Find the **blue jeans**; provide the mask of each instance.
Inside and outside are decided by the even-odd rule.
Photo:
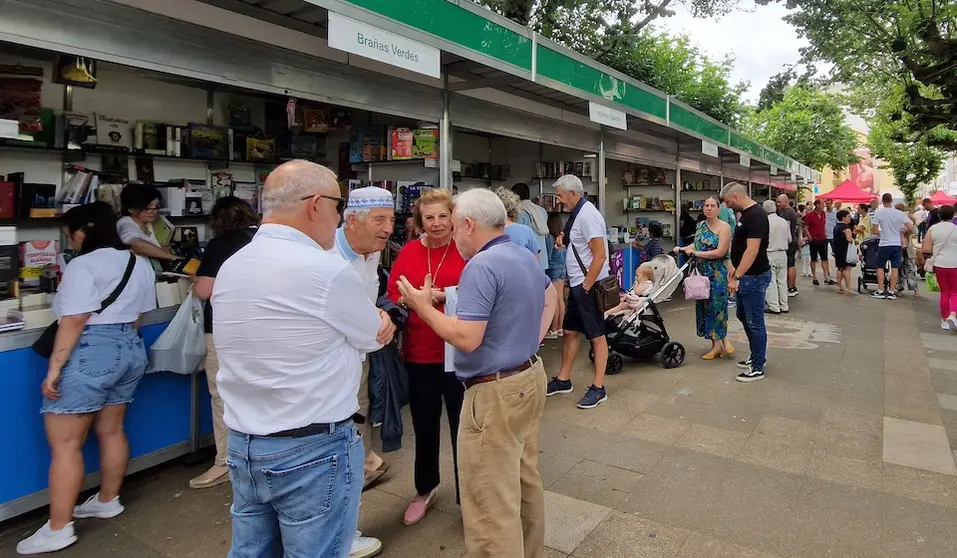
[[[348,558],[357,525],[360,497],[363,485],[364,448],[355,426],[350,420],[339,426],[331,433],[295,438],[265,437],[246,435],[230,430],[228,438],[228,465],[233,489],[232,520],[232,545],[227,558]]]
[[[739,283],[736,312],[737,317],[741,322],[749,342],[751,354],[751,368],[756,371],[763,371],[766,363],[767,339],[767,332],[765,322],[765,312],[766,292],[773,274],[769,271],[759,275],[742,277]]]

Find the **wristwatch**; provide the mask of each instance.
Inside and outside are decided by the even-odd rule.
[[[736,280],[740,281],[741,279],[740,275],[739,277],[736,273],[734,275],[733,273],[733,278]]]

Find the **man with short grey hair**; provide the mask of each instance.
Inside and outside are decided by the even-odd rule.
[[[537,353],[558,303],[558,293],[529,251],[510,241],[504,232],[506,217],[504,205],[494,193],[486,189],[473,189],[457,197],[452,218],[455,244],[467,262],[459,280],[456,316],[447,316],[433,305],[431,277],[427,277],[424,286],[418,290],[403,275],[397,285],[407,305],[421,317],[441,339],[453,346],[456,375],[466,386],[458,438],[458,458],[462,514],[467,548],[470,558],[516,556],[544,558],[545,517],[543,484],[538,469],[539,429],[545,403],[545,370]]]
[[[343,224],[336,232],[334,251],[353,266],[361,277],[370,301],[375,304],[378,298],[380,284],[378,271],[381,252],[385,247],[394,229],[394,200],[391,192],[382,188],[372,186],[354,189],[349,193],[347,206],[343,213]],[[364,486],[368,487],[379,480],[387,472],[389,465],[372,448],[373,433],[368,382],[369,374],[369,359],[363,354],[360,384],[358,395],[359,410],[356,417],[366,453],[364,468]],[[382,544],[378,539],[363,536],[357,531],[352,543],[351,558],[373,556],[381,550]],[[387,313],[379,309],[384,321],[388,320],[390,336],[395,333],[395,327]]]
[[[581,334],[591,342],[594,356],[594,373],[593,382],[577,405],[581,409],[591,409],[606,401],[607,395],[604,384],[608,352],[604,316],[592,289],[598,281],[609,276],[605,220],[596,207],[586,199],[581,181],[576,175],[563,175],[554,184],[555,192],[565,209],[571,212],[565,227],[562,243],[568,247],[566,254],[566,268],[570,289],[563,326],[564,331],[561,368],[558,375],[548,383],[548,396],[571,393],[574,389],[571,379],[572,370],[580,347]]]
[[[368,298],[363,281],[354,268],[330,251],[335,245],[336,230],[345,204],[335,176],[329,169],[307,161],[297,160],[282,164],[269,174],[263,192],[265,218],[253,240],[224,262],[212,289],[213,334],[220,365],[216,383],[224,403],[232,486],[232,544],[229,557],[277,555],[346,558],[351,552],[362,486],[358,472],[365,455],[352,417],[357,411],[362,356],[391,341],[391,324]]]
[[[729,292],[737,294],[736,314],[742,325],[749,342],[751,357],[738,363],[738,367],[745,370],[735,378],[741,382],[751,382],[763,379],[767,346],[767,335],[764,312],[767,288],[772,278],[768,259],[769,223],[766,211],[749,197],[746,187],[736,182],[730,182],[722,189],[721,196],[730,208],[740,213],[739,223],[732,240],[728,288]]]
[[[769,226],[768,258],[772,274],[771,280],[767,288],[766,299],[768,312],[774,314],[789,312],[787,284],[788,262],[787,253],[791,240],[789,223],[776,213],[777,209],[775,201],[767,200],[761,205],[767,214]]]

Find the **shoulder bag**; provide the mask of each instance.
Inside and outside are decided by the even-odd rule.
[[[58,327],[58,320],[50,324],[32,346],[33,351],[46,358],[50,358],[54,348],[54,344]],[[127,285],[134,269],[136,261],[136,256],[131,252],[129,252],[129,261],[125,270],[124,274],[116,288],[102,301],[101,306],[95,313],[101,313],[116,301]]]
[[[957,229],[957,225],[952,224],[950,232],[945,240],[941,245],[941,248],[933,253],[931,257],[925,259],[923,268],[926,273],[930,273],[934,271],[935,259],[938,254],[939,255],[940,251],[945,247],[950,240],[954,233],[954,230]]]

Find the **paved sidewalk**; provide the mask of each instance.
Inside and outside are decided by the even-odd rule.
[[[957,553],[957,413],[957,335],[940,331],[936,295],[879,302],[863,296],[847,297],[802,281],[800,297],[792,298],[790,314],[769,316],[770,346],[766,380],[746,385],[734,381],[737,370],[730,358],[707,363],[699,358],[710,347],[694,335],[693,307],[677,300],[664,306],[669,333],[689,350],[684,366],[666,371],[657,362],[627,362],[624,372],[608,379],[609,402],[589,412],[573,407],[591,380],[585,349],[575,376],[575,394],[548,400],[542,434],[540,467],[546,486],[548,556],[655,558],[892,557],[953,558]],[[151,557],[202,558],[225,556],[230,543],[229,486],[200,491],[186,489],[187,480],[204,468],[170,465],[134,477],[123,491],[126,513],[110,521],[83,520],[76,523],[80,542],[58,555],[67,558]],[[439,503],[418,526],[402,526],[402,513],[413,493],[411,424],[407,417],[405,449],[387,456],[392,465],[386,481],[364,495],[359,529],[384,540],[386,557],[462,557],[465,553],[460,517],[455,503],[448,440]],[[40,514],[0,524],[0,558],[14,556],[15,542],[46,519]],[[557,371],[560,342],[551,342],[542,352],[551,373]],[[730,333],[741,356],[748,350],[736,321]]]

